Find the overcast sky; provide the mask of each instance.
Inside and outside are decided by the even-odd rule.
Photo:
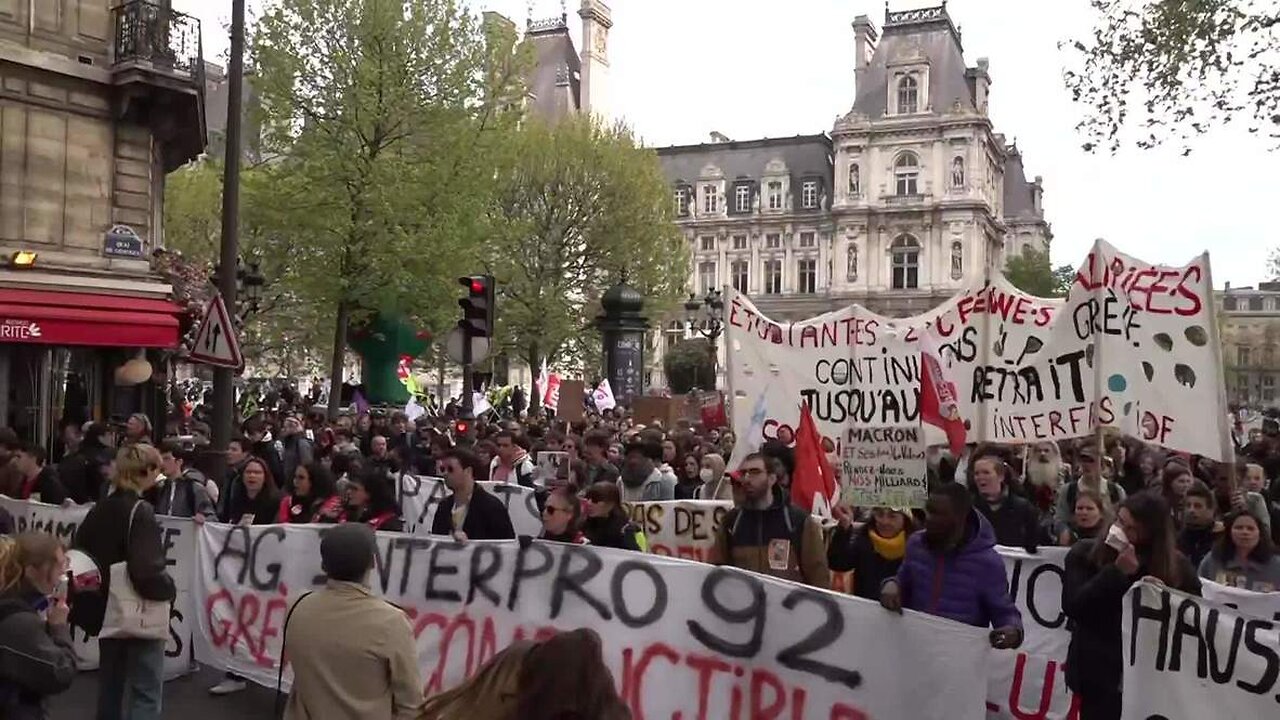
[[[1183,158],[1180,146],[1145,151],[1128,148],[1116,156],[1086,154],[1074,129],[1080,111],[1070,101],[1060,78],[1065,54],[1057,49],[1058,40],[1083,36],[1093,22],[1088,0],[951,0],[947,11],[962,29],[966,61],[988,56],[992,81],[990,106],[995,129],[1019,144],[1028,176],[1044,176],[1046,214],[1053,227],[1054,264],[1077,264],[1095,237],[1104,237],[1122,250],[1147,260],[1179,264],[1207,249],[1211,251],[1215,284],[1248,285],[1266,279],[1266,257],[1280,241],[1275,231],[1280,154],[1238,125],[1196,140],[1191,155]],[[829,132],[837,115],[847,113],[853,101],[853,35],[850,24],[857,14],[868,14],[879,28],[885,5],[877,0],[608,0],[614,18],[609,51],[611,107],[651,146],[703,142],[714,129],[736,140]],[[202,17],[207,55],[221,59],[226,52],[230,0],[174,0],[175,7]],[[529,0],[468,0],[475,10],[496,10],[523,24]],[[559,15],[560,0],[532,0],[534,18]],[[580,43],[579,0],[568,0],[571,30]],[[928,0],[894,0],[894,10],[935,5]],[[249,0],[251,14],[264,0]]]

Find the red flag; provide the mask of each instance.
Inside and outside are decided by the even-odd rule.
[[[837,492],[837,487],[833,472],[822,444],[822,438],[816,427],[809,405],[801,404],[801,419],[795,437],[795,466],[791,481],[791,502],[808,512],[826,509],[828,514]]]
[[[947,436],[952,453],[957,457],[962,454],[966,440],[966,428],[958,407],[958,395],[955,384],[950,378],[935,339],[927,331],[921,334],[921,388],[920,411],[921,421],[942,429]]]

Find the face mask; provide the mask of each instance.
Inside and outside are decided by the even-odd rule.
[[[705,483],[709,483],[713,481],[713,471],[708,468],[701,468],[699,472],[699,479]]]

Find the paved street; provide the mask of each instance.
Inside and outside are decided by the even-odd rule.
[[[205,671],[166,683],[164,697],[164,717],[186,720],[210,720],[232,717],[267,719],[271,717],[273,692],[250,683],[246,691],[232,696],[216,698],[208,694],[207,689],[218,682],[221,673],[210,670]],[[51,702],[51,720],[90,720],[95,710],[98,684],[96,672],[86,672],[79,677],[70,691]]]

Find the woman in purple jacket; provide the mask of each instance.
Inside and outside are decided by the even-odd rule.
[[[886,580],[881,589],[881,605],[899,613],[904,607],[980,627],[994,627],[989,637],[993,648],[1018,648],[1023,638],[1021,616],[1010,596],[1003,560],[995,550],[995,538],[991,526],[972,506],[972,498],[965,487],[956,482],[940,485],[929,497],[926,506],[925,529],[909,537],[903,563],[896,577]]]

